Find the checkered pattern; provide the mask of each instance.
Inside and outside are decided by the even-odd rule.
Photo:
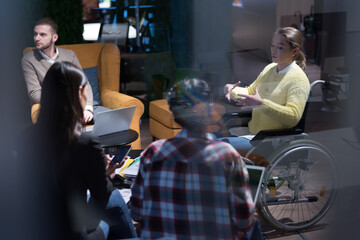
[[[141,239],[169,238],[178,239],[233,239],[245,237],[244,231],[248,230],[252,224],[253,218],[254,205],[248,185],[248,174],[240,156],[232,146],[224,142],[218,142],[200,138],[189,138],[186,131],[182,131],[175,138],[167,140],[160,140],[153,143],[142,153],[139,172],[132,190],[131,205],[131,217],[142,224]]]

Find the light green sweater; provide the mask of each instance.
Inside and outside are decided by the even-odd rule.
[[[275,62],[265,67],[256,80],[247,88],[237,87],[231,91],[231,98],[234,99],[240,98],[236,95],[240,93],[254,95],[257,87],[259,94],[263,100],[263,104],[259,107],[252,110],[252,118],[248,125],[250,133],[256,134],[261,130],[278,129],[282,129],[294,127],[300,120],[304,110],[310,91],[310,83],[304,71],[296,64],[285,73],[277,73],[275,70],[277,66]]]

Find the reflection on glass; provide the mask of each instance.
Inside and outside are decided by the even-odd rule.
[[[243,1],[241,0],[233,0],[233,4],[231,4],[235,7],[243,7]]]

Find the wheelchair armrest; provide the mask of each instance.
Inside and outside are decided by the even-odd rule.
[[[263,140],[268,137],[284,136],[289,135],[293,135],[302,134],[303,132],[303,130],[299,128],[289,128],[287,129],[266,130],[263,130],[258,132],[250,141],[250,143],[254,146],[256,145]]]
[[[238,112],[237,111],[237,116],[240,118],[251,118],[252,116],[252,109],[250,108],[248,109],[244,109]]]

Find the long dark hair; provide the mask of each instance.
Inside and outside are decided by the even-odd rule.
[[[306,65],[306,58],[303,52],[301,51],[303,46],[304,39],[303,35],[300,31],[295,28],[291,27],[283,27],[285,28],[280,28],[274,33],[284,36],[287,40],[291,48],[292,49],[299,48],[299,52],[295,57],[294,55],[294,59],[299,66],[305,71]]]
[[[49,69],[45,76],[42,87],[39,118],[37,124],[42,132],[50,135],[53,140],[59,143],[67,145],[77,140],[74,130],[79,121],[81,121],[83,117],[83,111],[79,97],[79,90],[80,86],[84,86],[87,82],[85,75],[80,69],[73,64],[68,62],[56,62]]]

